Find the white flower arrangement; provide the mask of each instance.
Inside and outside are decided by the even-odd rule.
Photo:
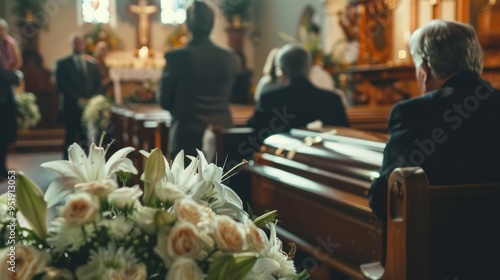
[[[104,130],[110,124],[111,118],[111,109],[112,103],[103,95],[99,94],[91,98],[85,106],[82,116],[83,125],[89,129],[95,132],[99,129]],[[94,133],[90,135],[94,135]]]
[[[41,118],[39,108],[36,102],[37,100],[36,96],[30,92],[23,92],[15,94],[15,100],[17,112],[17,120],[18,130],[23,131],[29,128],[36,126],[40,122]]]
[[[16,226],[16,248],[23,248],[23,266],[17,267],[15,279],[30,279],[41,276],[45,279],[258,279],[308,279],[307,271],[297,273],[293,263],[293,252],[288,255],[282,251],[282,245],[276,234],[276,211],[269,212],[255,219],[243,210],[242,201],[234,191],[222,183],[227,174],[222,175],[222,168],[207,162],[201,151],[196,157],[188,156],[191,161],[188,167],[184,168],[184,155],[182,151],[170,165],[158,148],[149,152],[141,151],[148,159],[142,176],[143,186],[127,187],[127,180],[138,173],[131,160],[126,157],[134,148],[123,148],[105,161],[106,149],[92,144],[88,157],[77,143],[69,147],[69,160],[48,162],[41,165],[58,173],[60,177],[52,183],[44,196],[38,186],[22,173],[17,178],[16,208],[27,220],[29,227]],[[0,263],[4,266],[8,264],[9,236],[9,219],[2,219],[0,227],[0,250],[6,251],[0,254]],[[47,229],[46,220],[46,209],[53,205],[60,205],[59,214]],[[12,211],[13,206],[7,206],[7,193],[0,197],[0,211]],[[271,233],[267,237],[265,227]],[[3,273],[11,273],[5,268]]]

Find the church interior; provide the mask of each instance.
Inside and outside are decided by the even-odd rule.
[[[215,10],[215,21],[210,38],[216,45],[234,51],[238,58],[238,72],[229,107],[233,123],[231,128],[216,127],[212,130],[216,160],[228,170],[243,160],[248,160],[227,183],[255,213],[263,213],[271,209],[278,209],[278,234],[287,250],[296,250],[296,267],[308,270],[312,279],[428,279],[432,249],[429,236],[440,226],[481,227],[498,218],[483,211],[499,212],[494,200],[500,198],[500,186],[465,187],[455,191],[452,203],[445,195],[452,187],[429,188],[425,175],[415,170],[393,174],[390,181],[389,204],[393,219],[385,223],[372,213],[368,200],[371,181],[378,176],[388,135],[389,115],[395,103],[421,96],[408,43],[414,31],[434,19],[463,22],[474,27],[484,54],[482,78],[500,89],[500,1],[490,0],[206,0]],[[172,130],[172,115],[158,104],[157,97],[164,69],[168,68],[165,53],[188,45],[192,36],[185,23],[189,0],[0,0],[0,16],[9,24],[9,33],[18,43],[22,65],[18,68],[24,75],[21,85],[16,88],[16,95],[27,93],[34,95],[39,114],[35,122],[18,129],[16,140],[8,146],[7,165],[9,169],[26,172],[44,191],[57,176],[39,166],[44,162],[63,159],[64,134],[63,94],[57,86],[55,73],[58,60],[72,53],[70,38],[76,31],[85,37],[85,54],[98,62],[97,52],[104,41],[107,49],[102,61],[107,75],[103,81],[106,112],[95,118],[94,123],[106,119],[106,135],[99,139],[102,128],[87,124],[88,132],[94,141],[112,142],[111,152],[130,146],[136,150],[128,155],[141,173],[147,166],[146,158],[138,152],[161,148],[167,158]],[[350,128],[311,125],[268,137],[261,146],[251,141],[252,129],[246,125],[258,105],[255,95],[260,79],[265,73],[271,50],[289,43],[300,45],[310,53],[314,67],[327,76],[319,78],[344,96],[344,105]],[[469,222],[449,217],[461,211],[485,217]],[[7,192],[7,180],[0,182],[0,193]],[[130,182],[141,185],[143,181],[137,175]],[[419,212],[427,213],[425,219],[419,218]],[[493,223],[494,230],[498,233],[499,223]],[[477,198],[467,204],[467,197]]]

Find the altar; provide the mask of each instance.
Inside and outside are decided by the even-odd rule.
[[[113,92],[115,103],[119,105],[123,105],[124,98],[131,94],[130,92],[124,92],[123,83],[134,82],[139,82],[150,86],[152,91],[156,91],[156,86],[161,77],[165,61],[161,53],[154,52],[151,50],[145,49],[141,49],[136,56],[133,52],[121,51],[110,53],[106,60],[106,64],[109,69],[109,77],[113,84]]]
[[[161,77],[162,72],[162,68],[111,68],[109,72],[110,79],[113,83],[113,91],[115,102],[116,104],[121,105],[123,104],[122,86],[122,82],[132,81],[141,82],[150,82],[154,83],[158,82]]]

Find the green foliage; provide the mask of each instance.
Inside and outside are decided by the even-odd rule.
[[[43,15],[40,14],[43,13],[43,7],[46,1],[47,0],[15,0],[17,1],[13,1],[14,5],[12,11],[15,14],[21,19],[27,20],[26,19],[27,16],[30,12],[36,18]]]
[[[243,19],[247,19],[249,15],[248,13],[249,9],[252,4],[253,0],[214,0],[219,7],[226,16],[232,16],[237,15],[243,18]]]
[[[222,255],[215,259],[214,260],[209,267],[207,280],[235,280],[244,279],[245,277],[250,271],[257,260],[257,256],[252,253],[239,253],[241,254],[229,255],[231,254]]]

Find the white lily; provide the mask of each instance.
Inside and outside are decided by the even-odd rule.
[[[195,188],[195,192],[190,196],[195,199],[199,199],[208,202],[210,206],[217,214],[230,216],[242,222],[246,222],[248,218],[247,214],[243,209],[243,204],[239,196],[232,189],[221,183],[224,176],[222,168],[212,163],[209,165],[202,151],[197,150],[198,154],[198,178],[200,181]]]
[[[108,148],[99,147],[92,143],[89,150],[89,155],[87,156],[82,148],[78,144],[74,143],[68,149],[68,154],[69,160],[60,160],[43,163],[41,166],[58,173],[61,177],[53,181],[49,186],[45,195],[45,199],[48,203],[47,207],[51,207],[62,200],[68,195],[74,191],[74,185],[82,183],[88,183],[97,181],[101,179],[116,177],[115,172],[120,171],[124,171],[137,174],[137,170],[130,159],[125,157],[135,149],[131,147],[122,148],[110,157],[108,161],[104,160]]]
[[[243,203],[237,194],[230,188],[221,183],[223,177],[224,177],[222,168],[212,163],[209,165],[202,151],[197,150],[198,156],[186,156],[191,161],[187,168],[184,168],[184,151],[179,152],[170,166],[164,157],[165,167],[165,176],[162,181],[176,187],[182,192],[193,199],[207,202],[212,209],[218,214],[230,216],[244,223],[249,217],[243,209]],[[154,151],[153,149],[152,153],[141,151],[144,156],[150,157]]]
[[[269,223],[268,226],[270,230],[269,242],[267,243],[267,247],[263,255],[261,266],[259,268],[261,274],[263,269],[265,269],[273,274],[277,274],[279,278],[286,277],[292,277],[296,274],[296,270],[293,261],[289,259],[287,255],[282,251],[282,244],[281,240],[277,237],[276,228],[276,223]],[[276,264],[280,265],[277,268]]]

